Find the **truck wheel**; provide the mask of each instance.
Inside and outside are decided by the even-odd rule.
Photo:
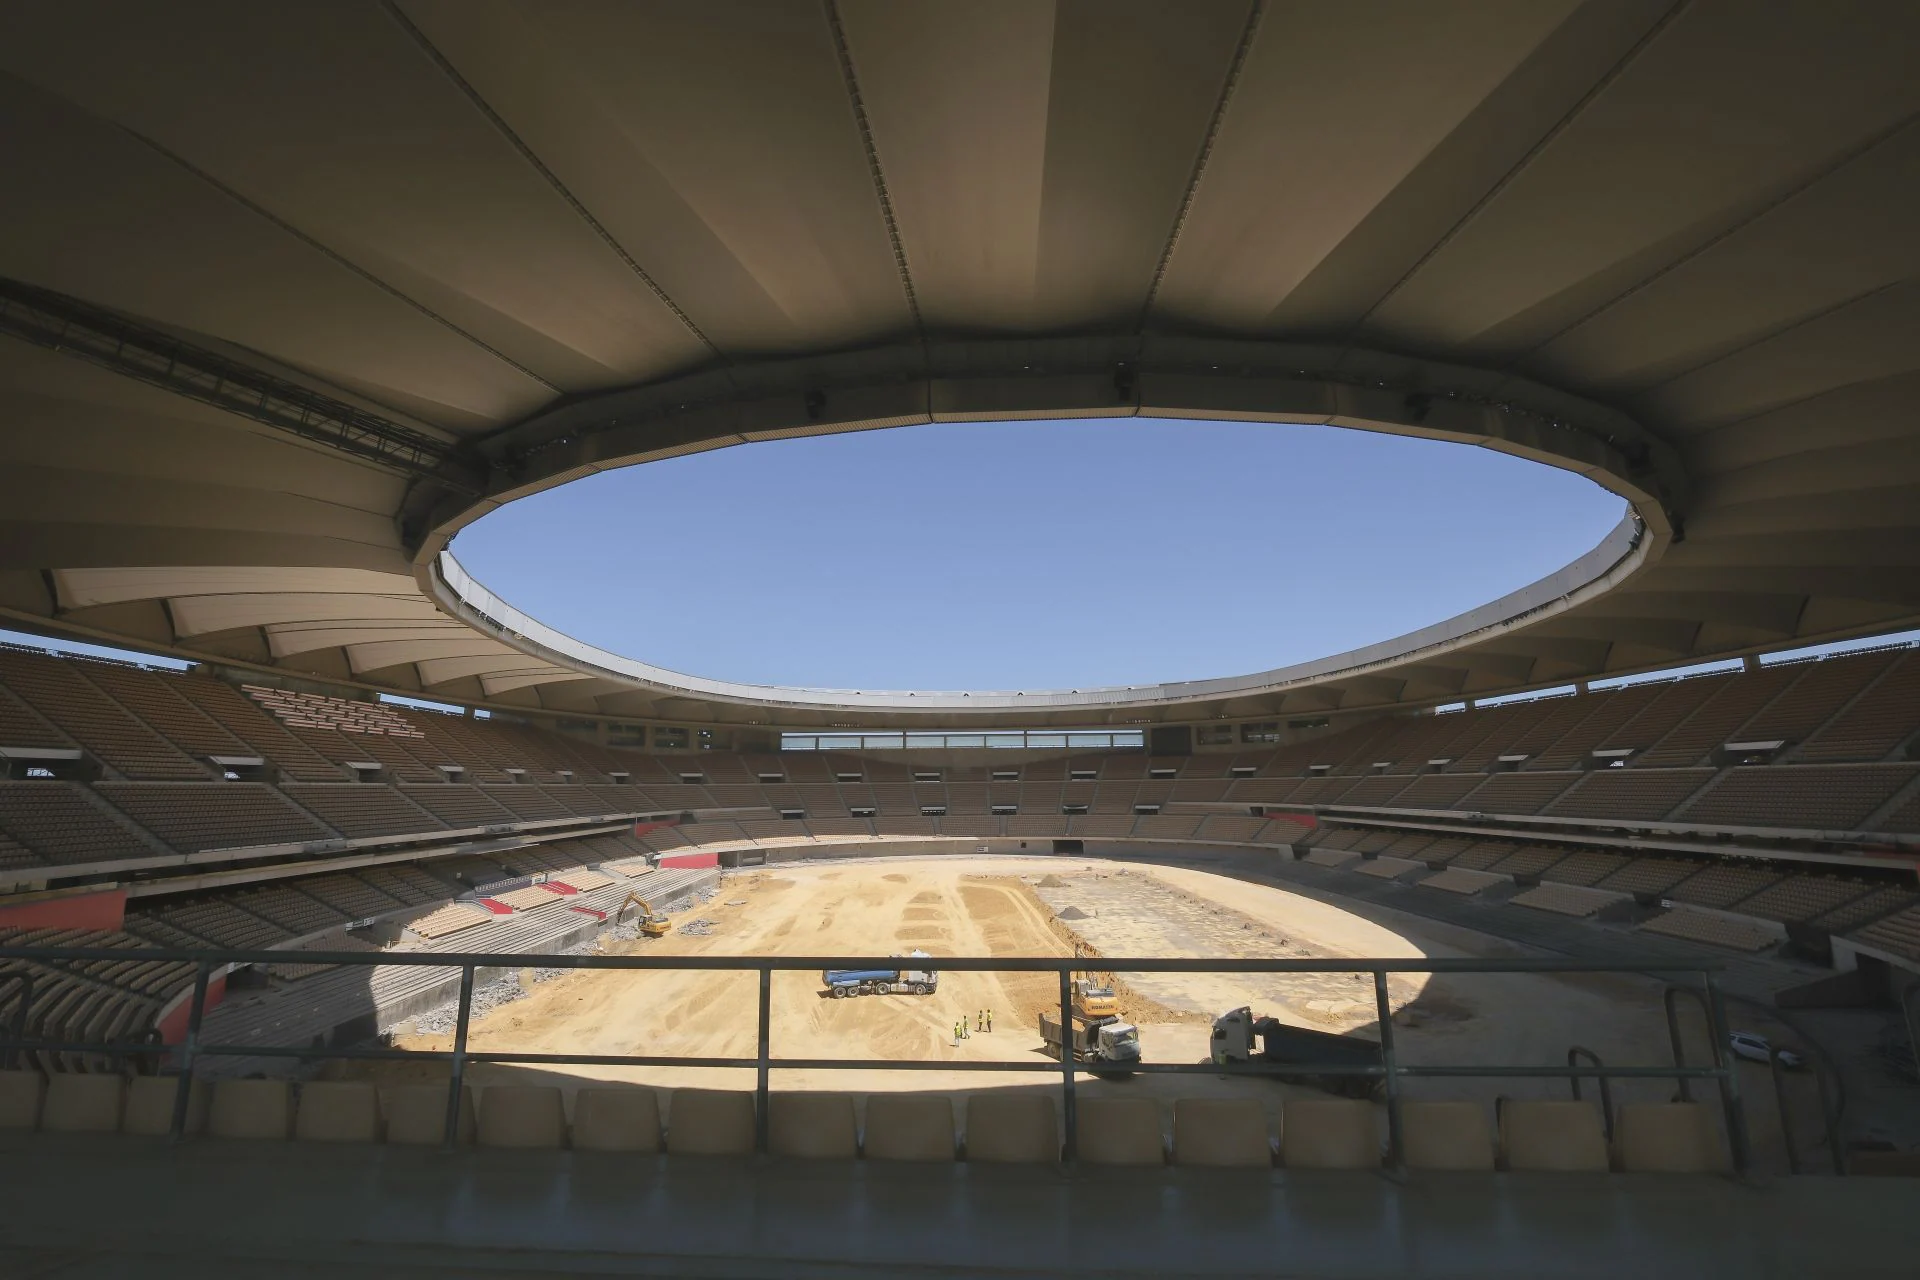
[[[847,996],[848,992],[845,987],[837,986],[831,989],[831,997],[837,999],[843,999]]]
[[[923,996],[929,994],[930,988],[926,983],[913,983],[912,988],[913,994]]]

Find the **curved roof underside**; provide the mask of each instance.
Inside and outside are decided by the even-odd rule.
[[[306,5],[78,3],[0,13],[0,616],[28,626],[453,700],[716,723],[913,724],[923,712],[841,699],[742,695],[622,674],[491,626],[446,597],[434,567],[449,535],[495,503],[591,470],[740,441],[947,418],[1123,412],[1318,420],[1468,440],[1577,468],[1632,499],[1646,532],[1587,589],[1369,660],[1206,691],[991,708],[1001,723],[1201,718],[1435,703],[1920,622],[1920,235],[1920,8],[1907,4],[1481,0],[1434,6],[1121,0],[580,4],[414,0]]]

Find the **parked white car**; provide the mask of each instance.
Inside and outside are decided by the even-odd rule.
[[[1741,1058],[1762,1063],[1769,1062],[1773,1048],[1765,1037],[1753,1033],[1736,1031],[1730,1034],[1729,1041],[1733,1053]],[[1782,1049],[1779,1054],[1782,1065],[1789,1069],[1797,1069],[1803,1065],[1803,1058],[1792,1050]]]

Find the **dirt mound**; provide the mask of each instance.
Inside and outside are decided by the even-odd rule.
[[[1077,907],[1070,905],[1056,913],[1058,919],[1065,920],[1080,920],[1089,918],[1089,913],[1083,911]]]
[[[1057,876],[1049,873],[1037,882],[1037,887],[1048,888],[1066,888],[1066,883]]]

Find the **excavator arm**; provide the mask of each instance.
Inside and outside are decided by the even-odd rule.
[[[664,913],[654,913],[648,900],[630,891],[615,914],[615,924],[620,923],[624,919],[627,908],[632,905],[638,908],[637,920],[641,934],[647,937],[662,937],[669,931],[669,919]]]

